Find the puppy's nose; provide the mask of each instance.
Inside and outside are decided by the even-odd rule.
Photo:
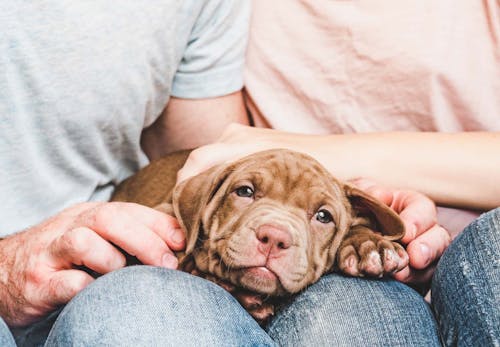
[[[277,252],[288,249],[292,244],[292,236],[286,229],[270,225],[261,225],[257,230],[256,236],[259,241],[259,250],[263,253],[267,254],[271,252]]]

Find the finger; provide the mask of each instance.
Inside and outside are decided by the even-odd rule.
[[[436,207],[433,201],[424,195],[415,191],[403,190],[396,190],[381,186],[376,184],[372,181],[364,178],[360,178],[352,181],[353,184],[387,205],[397,212],[400,216],[404,223],[406,231],[402,241],[406,245],[416,237],[424,232],[436,223],[437,219],[437,214]]]
[[[191,152],[183,167],[177,172],[177,184],[206,170],[216,165],[229,163],[252,153],[262,150],[270,148],[270,144],[256,143],[252,141],[251,143],[217,143],[210,144],[196,149]],[[223,137],[220,141],[224,141]]]
[[[437,214],[435,204],[427,197],[419,193],[411,191],[396,191],[391,206],[396,212],[399,212],[400,217],[405,225],[405,234],[401,241],[403,244],[407,244],[436,224],[437,218]]]
[[[451,242],[451,237],[447,231],[442,227],[436,224],[427,231],[408,244],[407,250],[410,260],[410,265],[416,269],[422,270],[439,259]]]
[[[354,185],[368,194],[387,205],[387,206],[391,206],[393,200],[394,194],[394,190],[378,185],[374,182],[368,179],[362,178],[357,178],[357,179],[350,181]]]
[[[189,178],[193,177],[202,172],[222,161],[220,150],[221,150],[217,144],[210,144],[196,149],[191,152],[182,168],[177,172],[177,184]]]
[[[393,275],[394,278],[399,281],[408,284],[426,284],[431,280],[436,268],[436,263],[423,270],[415,270],[408,266]]]
[[[88,215],[82,217],[85,221],[87,227],[93,230],[106,240],[110,241],[131,255],[135,256],[143,263],[147,265],[163,266],[170,268],[177,268],[178,263],[175,257],[165,241],[151,228],[155,222],[159,223],[153,226],[155,229],[164,233],[163,227],[166,227],[165,221],[168,216],[159,212],[141,205],[126,203],[110,203],[85,213]],[[146,217],[149,212],[154,215],[160,215],[162,218]]]
[[[166,242],[170,249],[175,250],[183,250],[185,247],[185,233],[181,228],[176,218],[172,216],[139,204],[127,203],[127,214],[138,222],[142,223],[152,230]],[[121,209],[123,204],[124,203],[112,203],[115,204],[119,204],[117,208]]]
[[[83,265],[101,274],[104,274],[116,270],[125,266],[126,262],[125,256],[108,242],[92,230],[84,227],[79,227],[66,232],[54,241],[49,248],[50,254],[59,262],[62,260],[75,265]]]
[[[67,303],[79,292],[94,280],[91,276],[80,270],[61,270],[54,273],[44,289],[44,294],[49,305],[56,307]]]

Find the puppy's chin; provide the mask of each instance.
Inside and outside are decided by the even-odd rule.
[[[257,292],[257,293],[275,296],[284,295],[284,290],[277,275],[266,267],[261,266],[257,267],[252,267],[241,269],[241,276],[239,280],[241,286],[249,290]]]

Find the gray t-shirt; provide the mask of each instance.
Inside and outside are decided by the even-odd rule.
[[[75,203],[109,198],[114,185],[148,162],[139,144],[140,132],[159,116],[171,95],[184,98],[203,98],[224,95],[242,88],[242,71],[250,7],[249,0],[169,0],[157,1],[123,0],[74,1],[43,0],[39,1],[0,1],[0,143],[0,237],[33,225]]]

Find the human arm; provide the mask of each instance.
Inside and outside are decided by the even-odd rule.
[[[244,57],[247,43],[250,9],[250,2],[233,0],[207,0],[192,30],[185,50],[173,80],[171,96],[161,116],[142,133],[141,146],[150,159],[157,158],[175,150],[197,147],[215,141],[220,135],[226,125],[232,122],[248,123],[242,97]]]
[[[235,122],[248,125],[248,118],[245,110],[241,90],[227,95],[213,98],[195,99],[188,99],[172,97],[162,114],[154,124],[144,130],[141,140],[142,147],[150,160],[156,159],[166,154],[177,150],[195,148],[213,142],[220,137],[225,127],[231,123]]]
[[[410,256],[410,266],[395,275],[398,280],[410,283],[426,282],[433,274],[435,263],[451,241],[449,233],[437,223],[437,215],[434,201],[415,191],[419,189],[439,203],[460,207],[487,209],[500,205],[500,194],[497,182],[500,175],[500,162],[494,159],[500,147],[499,133],[460,133],[456,134],[410,133],[366,134],[317,136],[286,133],[268,129],[261,129],[231,125],[217,142],[194,151],[179,176],[179,181],[221,161],[229,161],[256,151],[279,147],[306,152],[320,161],[337,177],[347,180],[365,177],[382,184],[364,184],[363,188],[393,208],[404,220],[407,231],[403,241]]]
[[[178,265],[171,251],[183,249],[184,245],[184,235],[173,218],[152,209],[134,204],[112,203],[78,204],[45,220],[40,223],[0,241],[0,315],[11,326],[24,326],[42,317],[59,306],[64,304],[94,279],[81,269],[81,265],[102,274],[121,268],[125,265],[125,259],[116,246],[135,256],[144,264],[174,268]],[[145,135],[145,150],[151,158],[176,149],[204,143],[210,139],[210,134],[224,123],[218,121],[227,116],[218,110],[232,112],[232,108],[224,108],[225,100],[240,96],[238,91],[242,85],[241,74],[245,31],[234,32],[232,27],[245,26],[239,2],[207,1],[207,4],[200,2],[194,5],[202,7],[199,18],[205,18],[206,26],[198,24],[195,31],[198,38],[190,38],[190,44],[176,76],[172,91],[174,95],[167,104],[163,119],[156,123],[157,129],[149,132],[152,140]],[[217,44],[217,56],[205,54],[210,47],[202,42]],[[118,169],[108,175],[102,174],[104,180],[115,181],[120,178],[114,175]],[[47,197],[54,193],[50,187],[39,187]],[[44,200],[29,201],[35,210]],[[74,127],[75,136],[81,130],[84,134],[87,129],[80,127]],[[51,141],[52,133],[47,133],[43,141]],[[51,164],[57,165],[58,156],[54,155]],[[138,100],[147,105],[153,101],[149,100]],[[61,201],[60,205],[70,204],[68,200]],[[91,193],[94,186],[85,187]],[[196,57],[208,58],[200,62]],[[69,146],[77,146],[68,139]],[[120,139],[121,133],[117,133],[115,138]],[[130,153],[132,163],[135,153]],[[2,230],[4,234],[14,230]],[[105,127],[103,133],[111,130]],[[90,153],[99,156],[100,152]],[[30,211],[23,211],[26,216]],[[72,175],[75,180],[79,177]]]
[[[11,326],[24,326],[38,320],[49,312],[66,303],[78,292],[93,281],[92,277],[79,267],[83,266],[102,275],[125,266],[125,256],[114,247],[119,247],[136,257],[145,264],[173,268],[177,268],[177,260],[171,251],[184,249],[185,242],[184,235],[176,221],[171,217],[147,207],[126,203],[82,203],[69,208],[39,224],[28,229],[0,240],[0,316]]]
[[[129,254],[134,255],[144,264],[172,268],[177,268],[177,260],[171,250],[181,250],[184,246],[184,235],[177,223],[172,217],[146,207],[127,203],[90,203],[77,205],[60,213],[40,224],[0,241],[0,314],[10,326],[24,326],[38,319],[68,301],[94,279],[76,266],[84,266],[100,274],[111,272],[125,266],[125,258],[114,246],[118,246]],[[155,126],[147,130],[145,150],[152,159],[169,151],[203,144],[218,136],[228,122],[247,121],[240,91],[225,96],[197,100],[173,98]]]
[[[340,179],[347,180],[363,177],[371,179],[386,186],[419,191],[428,196],[439,205],[485,210],[500,206],[500,160],[496,160],[500,147],[500,132],[429,133],[407,132],[351,134],[331,135],[313,135],[295,134],[266,129],[237,126],[230,126],[216,143],[199,149],[194,152],[179,175],[179,181],[219,162],[229,161],[253,152],[270,148],[287,148],[307,153],[322,163],[326,168]]]

